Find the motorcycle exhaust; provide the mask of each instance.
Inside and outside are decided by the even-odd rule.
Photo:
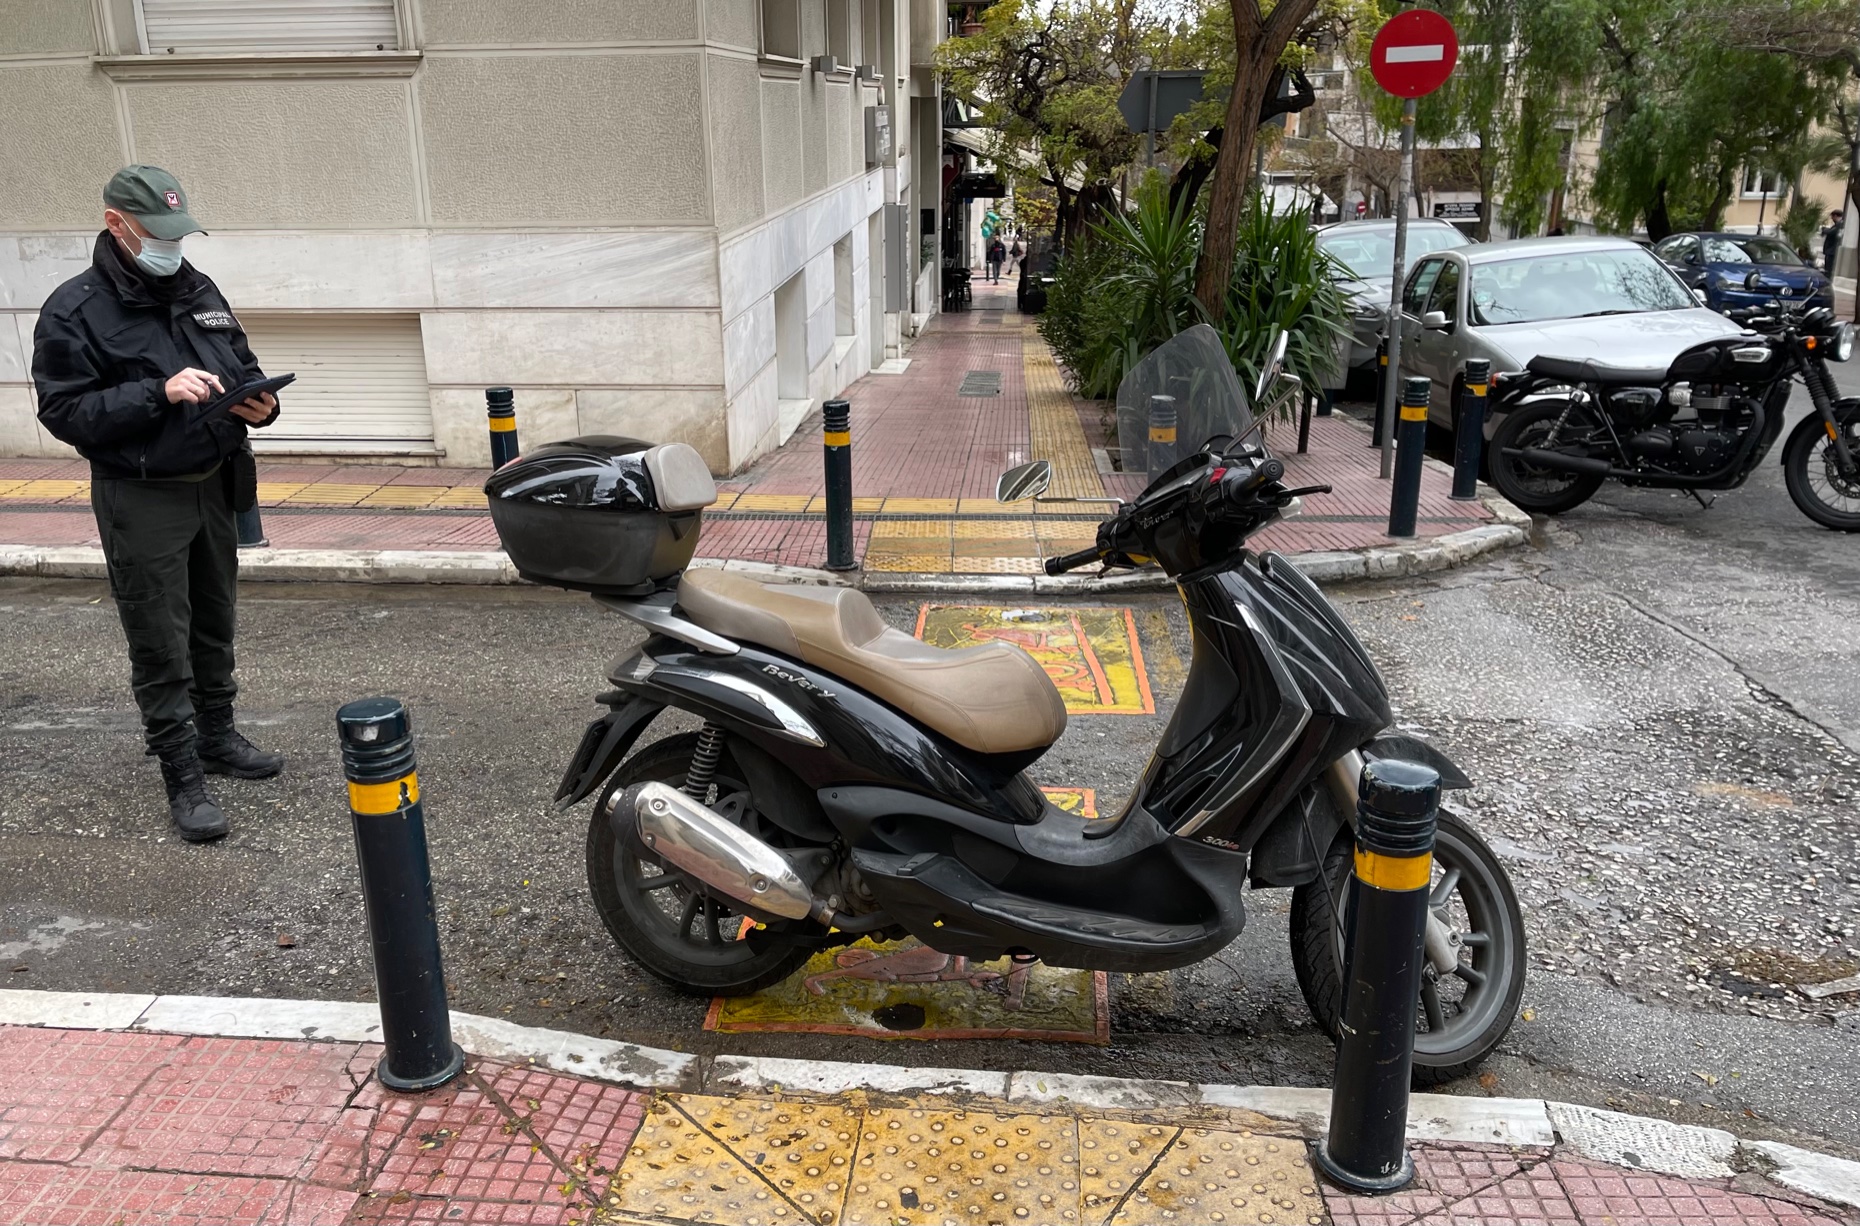
[[[1580,457],[1540,448],[1525,448],[1521,450],[1507,448],[1504,454],[1515,455],[1527,462],[1542,468],[1600,476],[1616,475],[1616,470],[1607,460],[1591,457]]]
[[[831,909],[819,902],[777,849],[680,791],[660,782],[645,782],[627,789],[617,796],[608,815],[617,827],[626,811],[635,815],[640,842],[666,862],[715,890],[755,910],[790,919],[833,918]]]

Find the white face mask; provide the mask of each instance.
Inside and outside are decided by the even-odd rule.
[[[143,235],[140,240],[140,250],[134,257],[137,264],[152,276],[165,277],[175,274],[182,262],[182,240],[162,240]]]

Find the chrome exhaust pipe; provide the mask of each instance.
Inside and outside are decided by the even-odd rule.
[[[777,849],[680,791],[657,781],[632,786],[616,796],[608,818],[617,823],[625,810],[633,812],[641,842],[664,861],[715,890],[755,910],[790,919],[804,919],[822,912],[831,917],[831,910],[815,900],[811,891]]]

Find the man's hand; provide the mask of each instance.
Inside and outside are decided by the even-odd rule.
[[[267,420],[275,410],[278,402],[275,396],[267,392],[262,392],[231,408],[232,413],[250,424],[258,424]]]
[[[210,372],[187,367],[167,380],[164,390],[168,403],[199,403],[209,399],[214,394],[224,394],[224,389],[219,377]]]

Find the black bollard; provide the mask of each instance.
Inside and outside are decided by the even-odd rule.
[[[1370,444],[1372,448],[1381,448],[1384,427],[1383,410],[1386,383],[1389,373],[1386,338],[1378,343],[1376,354],[1376,383],[1374,409],[1372,416],[1372,434]]]
[[[1403,381],[1400,397],[1396,463],[1391,491],[1391,504],[1388,531],[1389,537],[1413,537],[1415,533],[1427,427],[1427,416],[1431,385],[1427,378],[1415,376]]]
[[[1178,458],[1177,441],[1178,418],[1176,401],[1173,396],[1158,394],[1151,396],[1149,407],[1147,471],[1151,474],[1159,474],[1175,464]]]
[[[519,448],[512,388],[498,387],[485,389],[492,468],[499,468],[518,456]]]
[[[1380,760],[1365,765],[1360,777],[1354,872],[1348,884],[1343,1006],[1327,1140],[1317,1149],[1316,1166],[1332,1183],[1352,1192],[1379,1193],[1397,1191],[1412,1182],[1416,1170],[1405,1145],[1416,1015],[1422,973],[1439,789],[1439,775],[1429,767],[1406,761]]]
[[[827,545],[826,569],[836,571],[855,570],[850,441],[850,404],[844,399],[830,399],[823,403],[823,428]]]
[[[463,1068],[463,1055],[452,1039],[409,715],[399,699],[381,697],[348,702],[336,715],[375,970],[385,1053],[377,1069],[383,1085],[404,1092],[432,1089],[454,1078]]]
[[[1490,378],[1490,361],[1486,359],[1470,359],[1466,362],[1463,379],[1464,389],[1455,438],[1455,463],[1451,499],[1463,501],[1475,500],[1478,475],[1484,440],[1483,435],[1486,413],[1486,399]]]
[[[1300,395],[1301,409],[1299,424],[1298,439],[1296,450],[1297,454],[1306,454],[1308,450],[1309,435],[1313,411],[1313,397],[1306,395]]]
[[[1316,411],[1316,416],[1321,417],[1332,416],[1333,406],[1332,388],[1320,388],[1318,392],[1318,399]]]
[[[255,505],[248,510],[235,512],[236,539],[236,547],[240,549],[263,547],[268,547],[270,543],[263,530],[259,509]]]

